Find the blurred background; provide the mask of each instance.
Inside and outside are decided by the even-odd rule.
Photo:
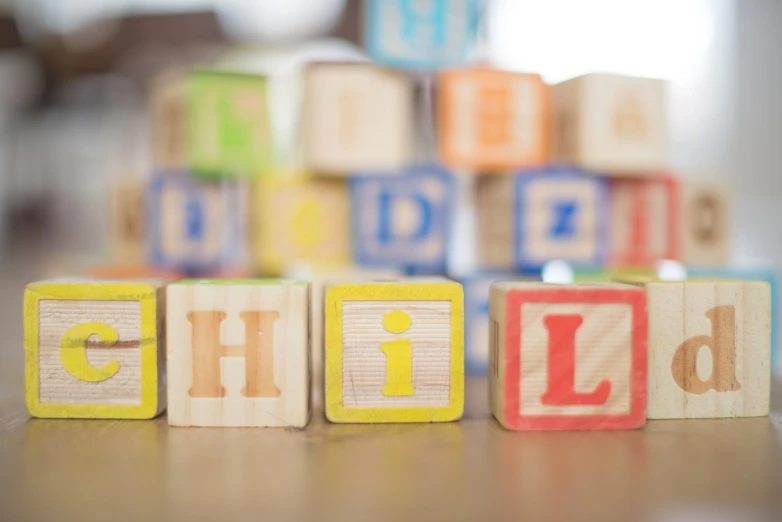
[[[0,0],[0,249],[8,325],[20,330],[21,286],[36,278],[89,273],[115,275],[171,270],[180,275],[286,275],[309,278],[318,276],[317,260],[286,259],[265,271],[249,256],[195,274],[191,267],[160,265],[144,253],[117,250],[117,205],[123,187],[142,187],[166,169],[154,152],[160,141],[155,99],[163,94],[167,76],[196,68],[230,70],[265,77],[275,177],[308,169],[301,141],[305,69],[312,62],[372,61],[367,49],[369,25],[365,3],[355,0]],[[774,278],[782,262],[782,248],[777,225],[782,217],[782,146],[782,103],[779,98],[782,64],[777,55],[782,42],[782,3],[772,0],[547,0],[491,0],[475,3],[475,25],[465,24],[466,48],[460,64],[539,74],[550,85],[593,71],[665,80],[668,153],[665,170],[681,180],[724,180],[731,184],[728,256],[702,272],[762,273],[762,278]],[[455,208],[446,262],[434,271],[465,279],[481,272],[474,179],[480,173],[456,168],[457,190],[449,196]],[[438,162],[434,67],[396,68],[414,88],[416,108],[412,160]],[[249,222],[257,199],[251,199],[245,220]],[[390,269],[415,272],[403,263]],[[12,361],[21,368],[20,350]],[[644,269],[658,271],[660,264],[651,264]],[[362,268],[355,258],[346,265]],[[416,10],[423,2],[407,2]]]

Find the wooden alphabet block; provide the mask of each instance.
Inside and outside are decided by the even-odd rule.
[[[536,171],[524,172],[511,176],[482,176],[477,181],[476,194],[479,240],[479,256],[481,267],[490,270],[519,269],[523,271],[537,271],[550,259],[561,259],[577,267],[600,266],[605,256],[607,233],[605,216],[608,193],[605,180],[582,175],[577,169],[552,167]]]
[[[729,188],[726,184],[718,182],[686,180],[682,188],[682,221],[680,227],[682,238],[682,259],[686,264],[699,265],[716,265],[725,264],[730,258],[730,232],[731,214]]]
[[[549,97],[547,87],[539,75],[517,73],[488,69],[448,70],[439,74],[438,115],[439,134],[438,141],[440,156],[449,167],[473,170],[496,170],[543,165],[548,159]]]
[[[443,270],[446,263],[452,217],[451,203],[454,199],[454,180],[450,174],[434,165],[408,167],[398,175],[388,176],[358,176],[351,181],[354,226],[353,245],[356,261],[362,265],[377,267],[412,268],[434,270]]]
[[[615,267],[637,267],[652,266],[658,261],[664,259],[680,260],[680,242],[679,238],[680,214],[680,199],[678,182],[671,177],[663,179],[616,179],[610,181],[610,264]]]
[[[243,265],[246,258],[247,211],[245,187],[241,183],[226,181],[204,181],[193,179],[183,173],[167,173],[152,178],[148,190],[148,240],[151,261],[154,266],[190,273],[200,273]]]
[[[386,422],[440,422],[457,420],[462,416],[464,400],[463,291],[460,284],[441,280],[411,279],[395,282],[377,282],[361,284],[338,284],[327,287],[325,303],[325,383],[326,417],[333,422],[379,423]]]
[[[493,414],[505,428],[515,430],[594,430],[639,428],[645,423],[647,365],[645,296],[642,289],[627,285],[606,283],[598,285],[551,285],[543,283],[492,283],[490,294],[490,401]]]
[[[411,160],[414,125],[412,84],[398,72],[378,68],[370,64],[357,63],[320,63],[311,65],[306,72],[303,132],[305,155],[308,168],[319,173],[344,175],[357,170],[367,171],[399,169]]]
[[[211,177],[254,177],[269,169],[273,161],[273,150],[267,98],[267,79],[261,76],[220,71],[197,70],[188,74],[186,81],[186,147],[188,167],[195,173]]]
[[[112,195],[110,239],[112,259],[124,263],[142,263],[146,258],[146,203],[145,199],[146,193],[145,186],[139,181],[138,183],[125,183],[114,188]]]
[[[84,279],[61,279],[28,284],[25,291],[24,308],[25,380],[27,408],[31,416],[46,418],[76,418],[147,419],[155,417],[165,409],[165,356],[163,287],[145,283],[118,282]]]
[[[774,267],[756,267],[752,268],[732,267],[699,267],[687,266],[687,278],[696,279],[725,279],[750,281],[754,280],[767,282],[770,288],[771,298],[771,360],[772,370],[780,361],[779,326],[778,276]]]
[[[305,427],[309,416],[309,330],[308,325],[309,283],[284,280],[186,280],[169,286],[167,296],[168,374],[169,424],[175,426],[252,427]]]
[[[152,82],[150,100],[153,126],[152,131],[152,149],[154,168],[161,170],[177,170],[185,168],[185,75],[180,72],[163,74]]]
[[[479,2],[474,0],[368,0],[366,7],[366,28],[365,33],[367,51],[374,61],[398,68],[437,68],[461,63],[475,37],[478,22]]]
[[[668,168],[668,127],[665,96],[666,84],[661,80],[638,78],[606,74],[588,74],[554,85],[552,89],[552,104],[554,116],[552,133],[553,157],[555,161],[575,163],[584,168],[614,175],[654,175]]]
[[[769,415],[770,373],[771,306],[770,285],[765,282],[715,281],[687,282],[645,282],[648,312],[649,381],[648,419],[748,417]]]
[[[332,179],[278,178],[260,181],[255,188],[255,204],[253,209],[256,241],[254,246],[256,265],[264,273],[280,274],[290,265],[301,262],[319,266],[344,266],[349,264],[351,256],[350,243],[350,205],[349,186],[346,180]]]

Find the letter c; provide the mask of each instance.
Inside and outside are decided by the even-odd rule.
[[[111,361],[100,368],[91,367],[87,358],[86,349],[87,339],[93,334],[98,335],[103,342],[110,345],[115,344],[119,339],[119,334],[111,327],[103,323],[94,322],[78,324],[68,329],[63,335],[60,342],[60,355],[63,366],[70,374],[80,380],[90,382],[98,382],[106,380],[114,376],[121,369],[118,361]]]

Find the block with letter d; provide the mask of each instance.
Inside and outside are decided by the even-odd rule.
[[[244,280],[216,279],[212,280],[186,280],[169,286],[167,293],[168,378],[169,424],[175,426],[255,427],[276,426],[304,427],[309,420],[309,283],[284,280]]]
[[[601,266],[606,251],[606,212],[608,193],[605,180],[584,175],[577,169],[566,167],[550,167],[541,170],[523,171],[513,176],[501,175],[479,177],[476,190],[479,236],[479,257],[482,268],[492,270],[519,269],[523,271],[537,271],[550,259],[561,259],[577,267]]]
[[[205,181],[193,179],[182,172],[173,172],[159,175],[152,179],[148,188],[148,224],[147,229],[150,260],[155,267],[171,269],[196,274],[240,266],[246,262],[246,244],[247,208],[244,184],[228,181]]]
[[[445,268],[451,224],[451,202],[454,196],[454,182],[451,175],[435,165],[409,167],[399,175],[371,176],[358,176],[352,180],[353,219],[354,223],[353,246],[356,260],[362,265],[374,267],[405,268],[439,271]]]
[[[542,283],[498,282],[491,285],[490,296],[490,399],[492,412],[503,426],[512,430],[590,430],[638,428],[644,424],[647,398],[647,331],[646,302],[643,290],[634,286],[614,283],[560,286]]]
[[[649,419],[751,417],[768,415],[770,396],[771,292],[769,283],[764,281],[705,280],[701,281],[667,282],[652,281],[640,283],[646,290],[648,305],[649,386],[648,415]]]
[[[75,418],[144,419],[153,418],[165,409],[165,356],[163,283],[120,282],[95,279],[61,279],[28,284],[25,291],[24,308],[25,380],[27,408],[31,416],[47,418]]]
[[[434,68],[462,63],[478,28],[479,0],[369,0],[366,7],[366,44],[368,52],[375,61],[394,67],[409,68]]]
[[[392,422],[440,422],[457,420],[462,416],[464,401],[463,294],[462,285],[440,278],[412,278],[393,281],[330,285],[325,291],[325,397],[327,418],[333,422],[377,423]]]

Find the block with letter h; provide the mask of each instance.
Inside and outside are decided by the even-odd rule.
[[[703,281],[663,282],[656,281],[640,282],[646,290],[648,305],[649,388],[648,405],[648,419],[749,417],[769,415],[770,394],[771,293],[769,283],[764,281],[707,280]]]
[[[518,269],[522,271],[537,271],[550,259],[561,259],[577,267],[601,266],[606,250],[606,221],[604,217],[608,199],[608,190],[605,180],[584,175],[581,171],[567,167],[551,167],[542,170],[523,171],[513,176],[499,175],[480,177],[476,189],[479,236],[479,255],[482,268],[494,270]]]
[[[163,283],[121,282],[92,279],[61,279],[28,284],[25,291],[24,308],[25,381],[27,407],[31,416],[47,418],[74,418],[147,419],[155,417],[165,409],[165,353]]]
[[[438,99],[438,144],[440,156],[449,167],[476,170],[497,170],[541,165],[548,159],[549,100],[547,87],[539,75],[518,73],[487,69],[467,69],[463,70],[451,70],[440,73],[438,83],[439,92]]]
[[[457,420],[462,416],[464,399],[463,324],[463,291],[460,284],[439,278],[411,278],[395,281],[331,285],[326,289],[325,308],[325,397],[327,418],[333,422],[377,423],[390,422],[440,422]]]
[[[149,252],[152,264],[157,267],[171,269],[197,275],[202,273],[233,268],[244,265],[246,258],[246,233],[247,213],[246,196],[243,184],[229,181],[203,181],[190,178],[184,173],[176,172],[159,175],[152,179],[148,188],[147,208],[149,216],[147,230]]]
[[[212,70],[194,70],[187,75],[185,88],[186,98],[186,146],[187,166],[193,173],[210,177],[255,177],[269,168],[273,161],[273,152],[267,96],[267,80],[261,76]]]
[[[366,44],[368,52],[376,62],[395,67],[410,68],[435,68],[450,65],[456,65],[463,61],[477,30],[479,7],[479,0],[369,0],[366,9]]]
[[[451,224],[451,204],[454,192],[454,180],[450,174],[434,165],[409,167],[401,175],[375,176],[359,176],[352,180],[352,197],[354,217],[353,246],[356,260],[362,265],[373,267],[400,268],[439,271],[445,268]]]
[[[187,280],[169,286],[167,294],[169,424],[175,426],[255,427],[276,426],[305,427],[309,416],[309,283],[283,280],[226,280]]]
[[[542,283],[499,282],[492,284],[490,295],[490,399],[492,412],[503,426],[512,430],[590,430],[638,428],[644,424],[647,398],[647,327],[645,294],[642,289],[625,284],[573,285],[561,286]]]

